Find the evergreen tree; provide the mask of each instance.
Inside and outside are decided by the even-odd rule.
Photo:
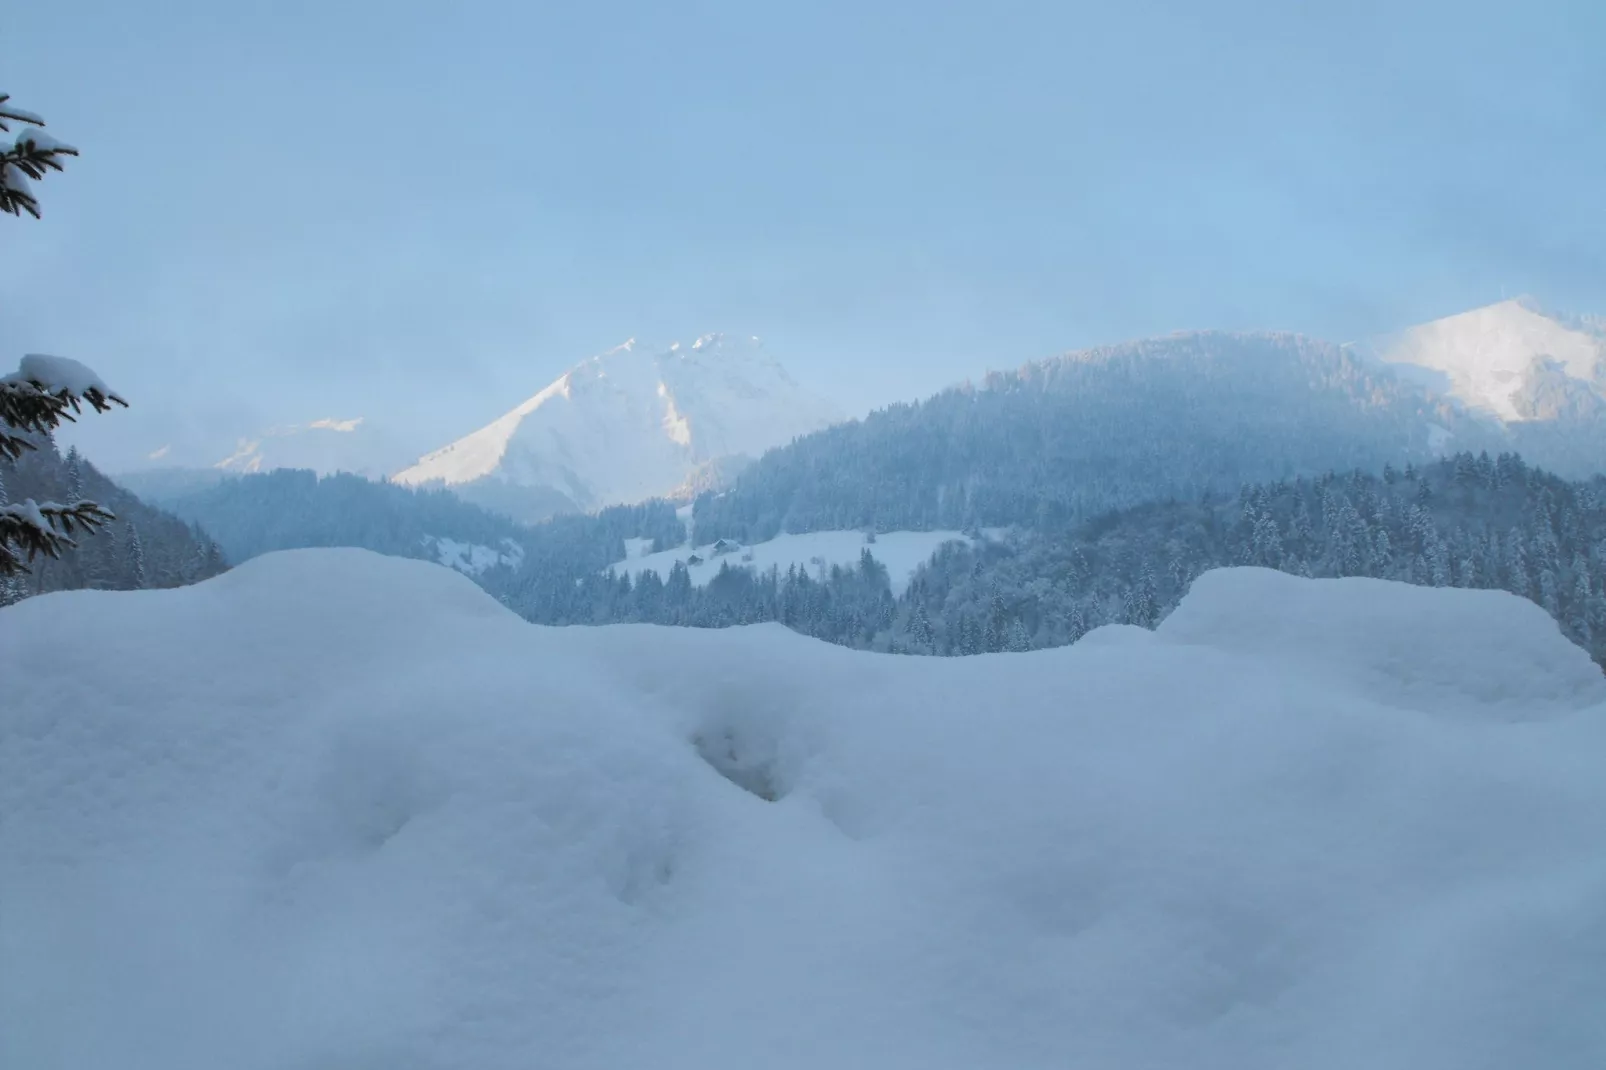
[[[0,568],[0,607],[11,604],[23,598],[23,591],[20,575]],[[5,480],[5,463],[0,461],[0,509],[9,504],[9,498]]]
[[[935,636],[924,603],[920,601],[914,601],[905,626],[904,651],[910,653],[929,654],[935,651]]]
[[[147,585],[145,555],[138,531],[132,522],[125,524],[125,539],[126,567],[128,580],[133,589],[144,589]]]
[[[63,358],[25,355],[17,371],[0,378],[0,458],[15,461],[88,405],[98,412],[125,403],[85,366]],[[76,545],[75,532],[92,532],[115,518],[95,502],[41,503],[28,499],[0,507],[0,576],[27,571],[27,562],[36,557],[56,558]],[[9,94],[0,93],[0,131],[9,131],[14,124],[23,127],[10,147],[0,147],[0,212],[39,219],[40,206],[30,184],[61,168],[65,157],[77,155],[77,150],[45,133],[40,117],[9,104]]]
[[[76,446],[70,448],[66,458],[66,501],[70,503],[82,500],[84,496],[84,482],[81,459]]]

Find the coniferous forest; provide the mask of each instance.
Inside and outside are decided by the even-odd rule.
[[[776,621],[814,637],[852,647],[912,654],[960,655],[1065,645],[1104,623],[1154,626],[1177,605],[1194,576],[1218,566],[1257,565],[1313,577],[1371,576],[1416,584],[1506,590],[1543,606],[1567,635],[1606,667],[1606,480],[1568,481],[1528,465],[1516,454],[1462,453],[1432,464],[1243,485],[1237,493],[1145,504],[1058,529],[1017,522],[1002,537],[950,543],[918,571],[901,596],[894,598],[889,576],[868,544],[857,566],[755,572],[728,564],[704,587],[695,586],[683,565],[669,573],[612,574],[598,568],[610,552],[574,558],[532,556],[523,567],[485,577],[506,604],[533,621],[552,624],[639,622],[710,627]]]

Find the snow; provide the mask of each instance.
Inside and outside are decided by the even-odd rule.
[[[970,541],[959,531],[898,531],[878,534],[874,543],[869,543],[863,530],[838,530],[798,534],[782,534],[771,540],[746,546],[733,552],[716,555],[712,543],[694,547],[686,546],[653,554],[627,553],[627,559],[609,566],[613,571],[626,570],[634,577],[645,571],[654,571],[666,579],[676,561],[686,562],[694,552],[702,561],[688,567],[693,584],[700,587],[716,576],[723,565],[748,568],[761,573],[773,567],[784,573],[793,564],[815,575],[833,565],[857,566],[862,551],[868,549],[876,560],[887,567],[894,596],[903,593],[917,568],[929,560],[941,545],[950,541]]]
[[[9,94],[0,93],[0,129],[4,129],[4,120],[12,120],[41,126],[45,125],[42,117],[36,113],[9,104]]]
[[[0,186],[18,194],[30,201],[34,200],[34,196],[29,178],[20,167],[10,163],[0,164]]]
[[[1606,685],[1536,607],[1499,593],[1295,579],[1246,569],[1207,574],[1159,632],[1104,628],[1070,649],[963,659],[924,659],[849,652],[769,626],[722,631],[641,627],[543,629],[524,623],[448,569],[348,549],[269,554],[199,586],[169,591],[55,593],[0,610],[0,962],[0,1066],[181,1070],[338,1067],[790,1068],[1177,1067],[1249,1070],[1592,1068],[1606,1057],[1606,777]]]
[[[77,149],[42,130],[34,129],[25,129],[17,134],[14,140],[15,147],[19,150],[27,151],[31,143],[32,151],[43,152],[57,152],[68,155],[78,155]]]
[[[75,359],[30,353],[21,359],[18,371],[5,376],[0,382],[33,383],[54,394],[66,393],[78,397],[97,392],[115,400],[116,395],[92,369]]]
[[[486,426],[421,458],[392,478],[407,486],[437,484],[453,487],[502,484],[560,495],[575,511],[671,495],[703,464],[725,457],[754,456],[840,419],[835,407],[804,390],[763,350],[758,340],[707,335],[690,347],[657,348],[630,343],[581,362],[528,400]]]
[[[1606,359],[1606,334],[1545,314],[1529,299],[1517,298],[1438,320],[1360,346],[1360,351],[1393,366],[1413,381],[1445,391],[1471,408],[1511,423],[1524,419],[1515,402],[1535,358],[1546,357],[1559,361],[1568,376],[1588,383],[1596,377],[1598,368]]]
[[[511,539],[504,539],[499,547],[493,547],[462,542],[448,538],[430,536],[425,539],[427,549],[431,550],[439,563],[470,576],[480,575],[488,569],[502,565],[516,567],[523,562],[524,549]]]
[[[5,504],[0,502],[0,517],[9,518],[26,526],[50,531],[52,527],[44,511],[51,508],[61,508],[53,503],[46,503],[42,506],[29,497],[19,502]]]

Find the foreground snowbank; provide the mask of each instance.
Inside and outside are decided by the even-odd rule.
[[[1069,650],[944,661],[857,654],[767,626],[714,633],[635,627],[551,630],[526,625],[448,569],[350,550],[271,554],[194,589],[50,594],[0,612],[0,1065],[36,1068],[442,1068],[1005,1067],[1440,1068],[1606,1066],[1606,683],[1536,607],[1499,593],[1413,589],[1371,581],[1306,581],[1248,569],[1209,574],[1159,633],[1105,628]]]

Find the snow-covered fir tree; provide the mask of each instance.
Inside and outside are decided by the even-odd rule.
[[[131,521],[125,525],[125,547],[127,566],[126,571],[133,589],[144,589],[147,585],[144,549],[136,526]]]
[[[69,449],[65,460],[66,466],[66,501],[70,503],[82,500],[84,496],[84,480],[81,457],[75,445]]]
[[[0,607],[11,604],[23,597],[23,591],[20,574],[0,569]],[[0,509],[9,504],[9,496],[5,480],[6,462],[0,460]]]
[[[71,420],[86,405],[100,412],[125,403],[86,366],[66,358],[24,355],[17,371],[0,378],[0,458],[13,461],[48,437],[65,420]],[[94,501],[40,502],[27,498],[0,506],[0,576],[27,572],[29,560],[39,557],[56,558],[76,545],[75,534],[96,530],[114,517]],[[16,216],[41,217],[40,205],[32,185],[52,171],[61,171],[64,157],[77,155],[77,150],[45,133],[43,119],[10,103],[9,94],[0,93],[0,132],[21,127],[10,146],[0,145],[0,211]]]

